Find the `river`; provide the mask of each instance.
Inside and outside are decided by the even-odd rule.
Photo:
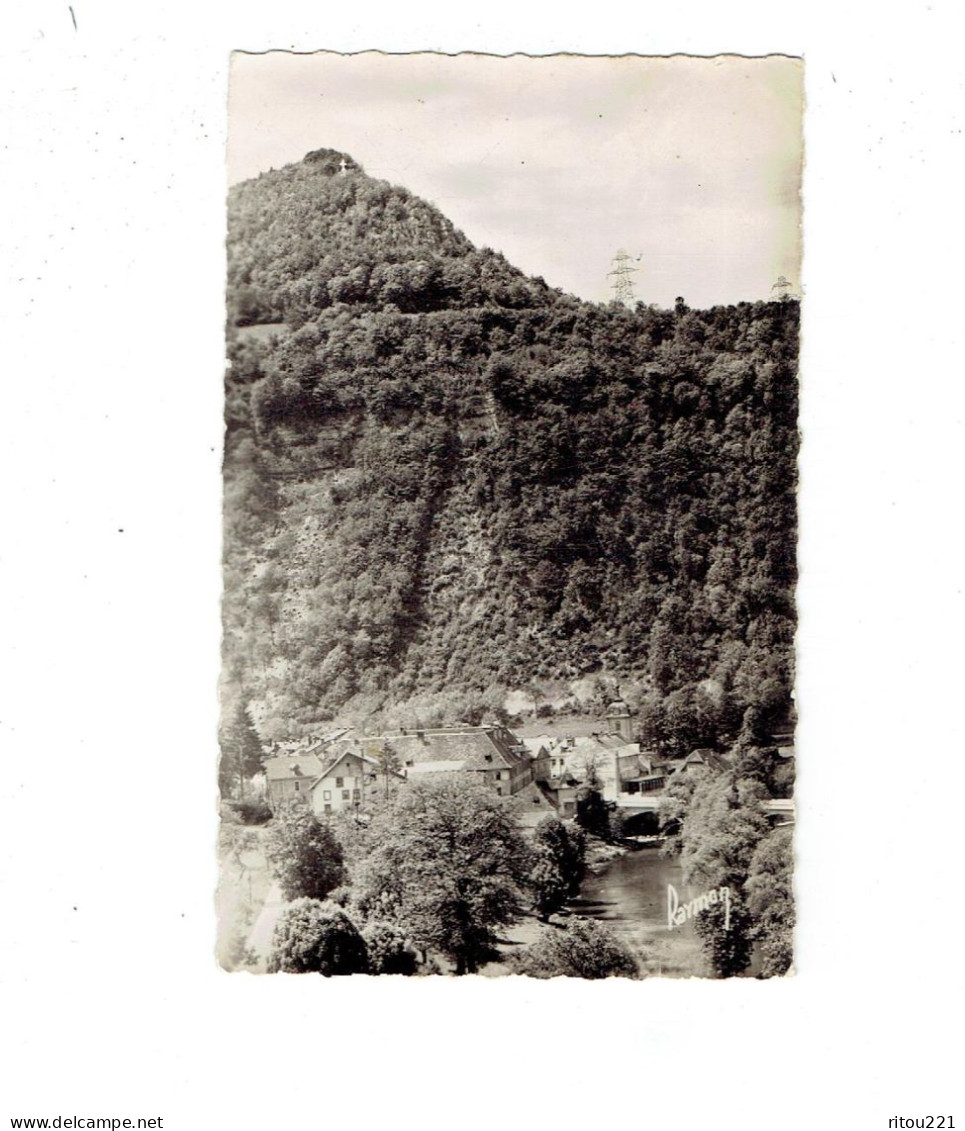
[[[579,897],[569,904],[573,912],[604,921],[623,938],[650,974],[668,976],[707,976],[707,971],[692,922],[669,930],[667,923],[667,884],[675,886],[681,901],[687,901],[697,894],[684,883],[679,863],[674,859],[661,856],[657,844],[647,844],[594,868],[584,879]]]

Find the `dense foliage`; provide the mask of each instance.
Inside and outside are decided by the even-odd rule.
[[[744,748],[738,743],[730,765],[717,774],[704,769],[688,769],[673,776],[661,800],[660,815],[665,837],[662,852],[680,857],[685,881],[696,891],[707,892],[725,887],[729,890],[728,910],[722,902],[703,910],[694,920],[710,969],[720,978],[745,972],[749,966],[757,943],[761,976],[768,977],[785,974],[791,966],[795,915],[791,882],[793,866],[791,829],[787,827],[772,828],[764,809],[766,799],[783,794],[782,772],[774,770],[769,752],[754,747]]]
[[[374,921],[367,924],[362,932],[367,947],[370,973],[385,975],[413,975],[417,969],[417,955],[409,944],[403,931],[396,925]]]
[[[540,978],[573,977],[597,979],[615,976],[638,977],[639,971],[632,954],[618,937],[602,923],[589,919],[571,918],[564,925],[550,927],[543,930],[538,940],[511,958],[510,963],[514,973]]]
[[[619,678],[636,703],[647,740],[670,753],[733,741],[750,707],[764,723],[787,713],[793,677],[797,304],[761,302],[697,311],[586,304],[519,273],[493,251],[475,249],[432,206],[365,174],[340,154],[320,150],[302,162],[233,188],[229,212],[230,369],[227,378],[225,674],[229,688],[244,688],[263,738],[278,738],[333,718],[441,722],[499,709],[509,689],[574,683],[594,672]],[[284,321],[277,333],[237,327]]]
[[[290,903],[283,909],[275,928],[268,965],[268,972],[319,973],[327,976],[366,973],[369,967],[366,945],[357,928],[343,910],[333,903],[302,897]]]
[[[694,889],[702,892],[727,887],[730,893],[729,910],[721,902],[695,918],[695,929],[702,940],[714,972],[723,977],[739,974],[750,965],[755,924],[747,906],[743,886],[747,879],[754,850],[770,829],[762,805],[764,791],[727,773],[717,776],[707,775],[695,790],[683,824],[681,860],[685,879]]]
[[[543,819],[529,843],[517,827],[512,803],[467,774],[442,774],[415,781],[388,799],[374,792],[361,821],[333,815],[331,823],[321,827],[306,807],[279,809],[266,835],[267,849],[288,901],[277,924],[268,964],[269,971],[412,975],[448,971],[467,975],[501,959],[498,932],[525,916],[530,897],[543,918],[560,911],[578,893],[585,868],[585,839],[580,829],[553,816]],[[594,978],[637,975],[637,964],[625,946],[603,925],[567,916],[534,944],[512,954],[511,971],[538,977],[566,976]],[[318,860],[321,854],[326,862],[316,898],[307,898],[288,880],[293,861]]]
[[[795,912],[792,889],[793,847],[790,829],[778,828],[760,842],[751,860],[748,877],[745,886],[748,908],[756,923],[756,937],[761,958],[761,974],[766,977],[784,975],[789,971],[793,958],[793,934],[795,922]]]
[[[277,807],[264,842],[265,850],[274,875],[286,900],[292,900],[304,897],[322,901],[344,882],[345,876],[342,848],[328,827],[320,823],[309,807],[296,802]]]
[[[528,882],[533,895],[535,909],[541,918],[546,919],[563,908],[567,901],[578,894],[585,871],[585,837],[581,828],[564,824],[557,816],[549,815],[543,819],[533,832],[533,861]]]
[[[366,918],[395,923],[419,949],[437,951],[452,962],[457,974],[474,973],[490,954],[495,940],[494,928],[513,922],[519,916],[531,855],[506,804],[492,790],[464,775],[439,775],[425,781],[415,781],[374,819],[368,842],[373,846],[353,876],[356,906]]]

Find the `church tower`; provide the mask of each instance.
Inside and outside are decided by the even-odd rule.
[[[609,732],[619,735],[625,742],[629,743],[633,741],[633,733],[630,709],[624,700],[619,697],[608,705],[606,717]]]

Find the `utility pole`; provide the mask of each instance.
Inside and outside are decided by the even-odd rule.
[[[614,276],[615,280],[611,287],[615,293],[615,299],[631,309],[634,305],[633,283],[630,274],[639,270],[632,265],[634,259],[623,249],[619,249],[612,262],[615,268],[608,273],[608,277]]]

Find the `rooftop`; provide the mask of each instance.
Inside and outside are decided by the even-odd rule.
[[[451,727],[413,731],[385,736],[398,756],[401,765],[413,767],[429,763],[460,763],[460,769],[512,768],[528,761],[529,755],[518,739],[503,726],[486,727]]]
[[[512,811],[518,823],[525,829],[534,829],[545,817],[556,814],[556,808],[535,783],[530,782],[512,797]]]
[[[413,765],[407,768],[408,775],[416,775],[425,773],[456,772],[469,768],[464,762],[452,761],[425,761]]]
[[[264,764],[268,781],[291,780],[303,778],[314,780],[323,772],[323,763],[313,754],[302,754],[304,755],[279,756],[267,759]]]

